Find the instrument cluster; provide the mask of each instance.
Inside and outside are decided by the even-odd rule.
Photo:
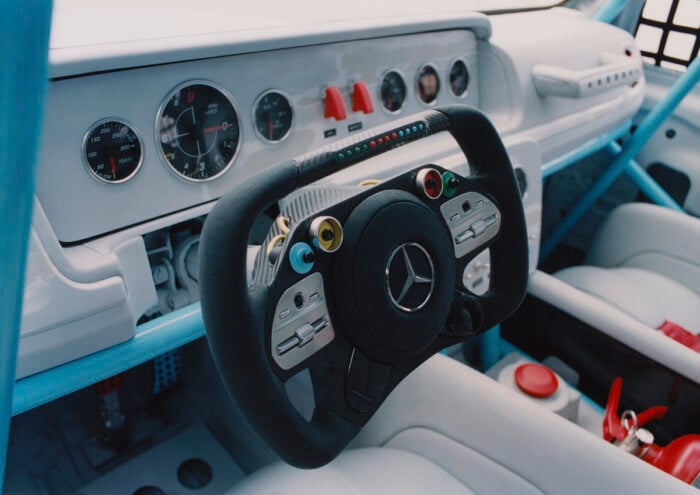
[[[232,167],[242,145],[241,130],[241,114],[232,95],[221,85],[209,80],[189,80],[173,88],[162,101],[155,117],[156,148],[160,159],[175,176],[186,181],[198,183],[216,179]],[[102,183],[120,184],[135,176],[143,164],[144,146],[138,130],[123,118],[114,117],[99,120],[87,130],[82,143],[83,160],[90,175]],[[376,97],[383,111],[392,115],[400,114],[412,92],[422,105],[431,106],[436,104],[438,96],[445,92],[452,98],[464,98],[468,92],[470,76],[466,60],[457,57],[450,63],[446,74],[440,74],[435,64],[428,62],[420,66],[411,82],[401,70],[392,67],[384,71],[377,82],[378,93]],[[268,144],[274,145],[286,139],[294,130],[295,112],[290,95],[279,89],[270,89],[261,93],[254,102],[251,112],[253,126],[257,138]],[[366,114],[373,111],[372,103],[363,107]]]

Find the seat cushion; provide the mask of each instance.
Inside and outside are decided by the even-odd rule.
[[[390,448],[362,448],[347,451],[331,463],[321,468],[313,470],[304,470],[295,468],[283,463],[275,463],[258,471],[230,490],[226,495],[301,495],[316,494],[349,495],[384,495],[392,493],[406,495],[423,495],[431,493],[447,495],[466,495],[475,493],[438,465],[416,454],[402,450]]]
[[[654,328],[660,328],[665,321],[671,321],[696,334],[700,334],[700,295],[667,277],[645,269],[624,267],[612,268],[603,268],[592,266],[577,266],[558,271],[555,276],[565,282],[610,304],[644,324]]]
[[[618,207],[611,212],[597,233],[588,252],[585,264],[605,268],[624,267],[639,268],[657,273],[671,279],[700,294],[700,219],[689,215],[656,205],[641,203],[628,203]]]

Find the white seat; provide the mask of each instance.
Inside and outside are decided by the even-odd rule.
[[[593,241],[584,266],[571,267],[558,272],[555,276],[577,288],[602,300],[650,327],[657,329],[666,321],[673,322],[696,334],[700,333],[700,219],[658,206],[640,203],[631,203],[620,206],[609,215]]]
[[[411,374],[398,386],[348,450],[329,465],[316,470],[300,470],[279,462],[264,468],[248,477],[230,491],[228,495],[387,494],[460,494],[477,493],[516,494],[565,493],[569,494],[612,493],[696,493],[693,488],[662,472],[458,362],[437,354]]]

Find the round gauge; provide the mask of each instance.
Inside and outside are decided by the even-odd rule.
[[[427,104],[432,104],[436,99],[440,89],[440,80],[436,70],[432,65],[426,64],[419,71],[417,77],[417,90],[421,101]]]
[[[102,181],[109,183],[120,183],[126,181],[137,172],[142,162],[142,144],[139,137],[131,127],[122,121],[111,119],[107,119],[94,124],[87,133],[83,142],[83,156],[86,166],[93,176]]]
[[[402,108],[406,97],[407,89],[403,77],[396,71],[393,70],[386,73],[382,79],[380,90],[380,98],[385,109],[392,113],[397,112]]]
[[[280,92],[274,90],[263,93],[257,100],[254,106],[254,124],[256,129],[260,136],[269,141],[274,142],[280,141],[286,137],[291,129],[293,116],[292,108],[287,97]]]
[[[176,88],[164,102],[158,115],[156,125],[156,135],[164,160],[179,177],[193,181],[204,181],[213,179],[227,170],[234,160],[240,141],[240,132],[238,116],[230,97],[220,88],[208,82],[188,82]]]
[[[449,73],[450,87],[453,94],[458,97],[461,97],[465,95],[469,84],[469,73],[466,64],[463,60],[456,60],[452,65]]]

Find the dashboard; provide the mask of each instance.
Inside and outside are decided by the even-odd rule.
[[[357,132],[436,105],[462,102],[476,106],[479,100],[476,36],[464,30],[328,44],[149,67],[57,81],[51,84],[48,101],[44,155],[36,190],[59,241],[73,243],[213,200],[260,169]],[[66,188],[76,193],[66,195]]]
[[[353,134],[432,107],[462,103],[478,108],[491,119],[505,144],[520,183],[528,225],[531,271],[537,264],[541,224],[542,166],[627,123],[643,102],[642,76],[583,98],[542,95],[534,84],[533,71],[536,66],[562,67],[577,72],[601,66],[610,52],[641,68],[641,58],[630,35],[565,8],[488,16],[466,12],[451,1],[432,6],[410,6],[403,16],[346,14],[341,17],[315,18],[303,25],[268,19],[247,19],[246,26],[236,26],[229,11],[213,22],[207,33],[154,33],[137,39],[104,39],[102,43],[78,43],[64,25],[55,27],[62,41],[53,41],[50,55],[51,80],[47,94],[26,280],[17,377],[25,377],[126,341],[134,336],[138,324],[198,301],[197,245],[203,219],[218,198],[262,169],[353,136]],[[313,187],[352,185],[388,179],[411,167],[432,163],[467,175],[470,167],[450,136],[436,135],[367,161],[321,181]],[[485,251],[471,263],[463,277],[471,291],[488,290],[489,258]],[[248,253],[230,253],[253,260],[255,247]],[[229,30],[222,27],[225,18],[232,21]],[[363,149],[347,149],[348,156]]]

